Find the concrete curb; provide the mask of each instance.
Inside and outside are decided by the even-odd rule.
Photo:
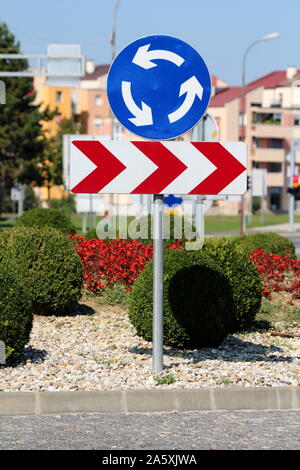
[[[84,413],[104,413],[121,412],[125,413],[142,412],[200,411],[221,410],[275,410],[300,409],[300,387],[252,387],[246,388],[228,387],[222,388],[178,389],[155,389],[104,391],[50,392],[0,392],[0,415],[30,415],[53,414]]]

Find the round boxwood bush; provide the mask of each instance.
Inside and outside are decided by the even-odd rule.
[[[235,238],[223,237],[225,238],[214,238],[206,239],[202,250],[219,263],[220,263],[231,287],[233,301],[232,320],[233,318],[232,332],[244,330],[248,328],[258,312],[260,308],[262,287],[260,278],[256,268],[252,262],[242,253],[235,250]]]
[[[187,218],[174,214],[163,214],[163,233],[164,245],[168,246],[173,244],[181,240],[184,244],[187,239],[195,239],[196,229]],[[136,230],[139,235],[136,239],[145,244],[153,244],[153,230],[152,226],[153,222],[153,215],[148,215],[133,220],[130,225],[129,230],[129,238],[135,238],[131,235],[130,228]]]
[[[70,311],[74,303],[78,301],[81,295],[81,289],[83,277],[81,261],[74,248],[70,239],[53,228],[45,227],[41,229],[36,228],[18,227],[6,230],[0,233],[0,261],[10,266],[18,278],[27,295],[32,299],[33,313],[38,314],[64,314]]]
[[[15,226],[36,227],[40,228],[47,226],[55,228],[64,234],[76,233],[76,229],[71,222],[68,217],[59,210],[53,209],[36,208],[31,210],[25,211],[17,220]]]
[[[24,347],[28,343],[32,325],[32,306],[30,297],[26,291],[22,288],[20,283],[14,272],[7,266],[2,263],[0,265],[0,340],[4,342],[6,350],[6,361],[10,362],[18,358]]]
[[[240,240],[236,244],[236,249],[241,252],[245,254],[249,254],[258,249],[263,249],[267,254],[272,253],[278,255],[282,255],[292,257],[296,260],[295,247],[292,241],[285,237],[274,232],[265,232],[263,233],[256,233],[240,237]]]
[[[196,253],[178,249],[176,250],[169,250],[165,253],[164,266],[164,331],[163,336],[164,344],[176,347],[184,347],[199,348],[219,345],[230,331],[232,321],[231,317],[232,301],[231,287],[220,266],[205,253]],[[128,299],[129,313],[129,319],[136,329],[138,334],[148,341],[152,341],[152,310],[153,306],[152,277],[153,262],[149,261],[135,283]]]

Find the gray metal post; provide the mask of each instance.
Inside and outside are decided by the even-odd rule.
[[[263,225],[264,223],[264,210],[263,208],[264,204],[265,196],[261,196],[261,201],[260,206],[261,204],[260,215],[260,224]]]
[[[82,232],[84,235],[87,231],[87,215],[88,215],[86,211],[83,215],[82,222]]]
[[[163,256],[164,258],[163,233],[163,195],[159,194],[155,194],[154,197],[153,224],[153,240],[154,244],[153,265],[153,368],[155,372],[160,372],[163,368]]]
[[[89,230],[92,230],[93,228],[93,199],[92,194],[89,194]]]
[[[294,194],[289,194],[289,229],[290,233],[295,231],[294,222],[294,214],[295,202],[295,198]],[[294,140],[292,140],[291,147],[290,171],[290,187],[293,188],[293,178],[295,174],[295,145]]]
[[[204,241],[205,232],[204,227],[204,198],[201,196],[197,196],[196,218],[196,223],[195,223],[198,235],[199,238]]]
[[[148,215],[151,215],[152,213],[152,196],[149,194],[147,194],[147,211]]]
[[[249,193],[250,193],[249,206],[249,223],[252,224],[253,220],[253,174],[251,169],[251,175],[249,175],[250,177],[251,185]]]
[[[24,211],[24,207],[25,191],[25,187],[24,185],[20,185],[20,189],[18,203],[18,216],[22,215],[23,211]]]
[[[138,217],[141,218],[143,214],[143,195],[141,194],[139,195],[138,204]]]

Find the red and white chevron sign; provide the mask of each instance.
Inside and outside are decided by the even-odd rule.
[[[70,166],[70,186],[73,193],[165,194],[240,195],[246,193],[247,179],[246,169],[247,159],[246,145],[242,142],[229,143],[168,141],[159,142],[145,141],[134,141],[130,142],[86,140],[74,140],[72,144]]]

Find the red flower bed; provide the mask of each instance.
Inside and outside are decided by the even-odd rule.
[[[86,288],[93,292],[101,291],[103,287],[113,284],[116,282],[122,282],[125,287],[129,289],[145,266],[146,262],[152,258],[153,254],[153,245],[145,245],[135,240],[113,240],[105,241],[98,239],[86,240],[83,236],[70,235],[76,250],[80,257],[84,268],[84,284]],[[258,249],[248,256],[256,266],[262,280],[263,286],[263,295],[271,300],[272,291],[283,291],[292,292],[294,298],[300,298],[300,260],[295,260],[287,256],[269,254],[265,253],[263,249]],[[167,249],[182,249],[181,241],[179,241],[165,248]]]
[[[97,239],[86,240],[83,236],[71,235],[70,236],[74,243],[75,248],[81,259],[84,269],[84,284],[90,291],[95,292],[110,284],[120,281],[128,288],[134,283],[139,273],[144,267],[147,261],[152,258],[153,253],[153,249],[152,245],[145,246],[141,242],[122,240],[115,240],[105,241]]]
[[[263,283],[263,295],[271,300],[271,291],[282,291],[291,292],[294,298],[300,298],[300,260],[296,260],[286,256],[270,254],[265,253],[263,249],[258,249],[249,255],[249,257],[256,265]]]
[[[98,239],[94,239],[86,240],[85,237],[72,234],[70,236],[79,255],[83,265],[84,271],[84,286],[89,290],[93,292],[99,291],[104,287],[121,281],[128,290],[138,276],[139,272],[144,269],[145,263],[153,257],[153,245],[146,245],[135,240],[118,240],[120,239],[106,241]],[[179,239],[178,242],[165,248],[168,249],[183,248]]]

